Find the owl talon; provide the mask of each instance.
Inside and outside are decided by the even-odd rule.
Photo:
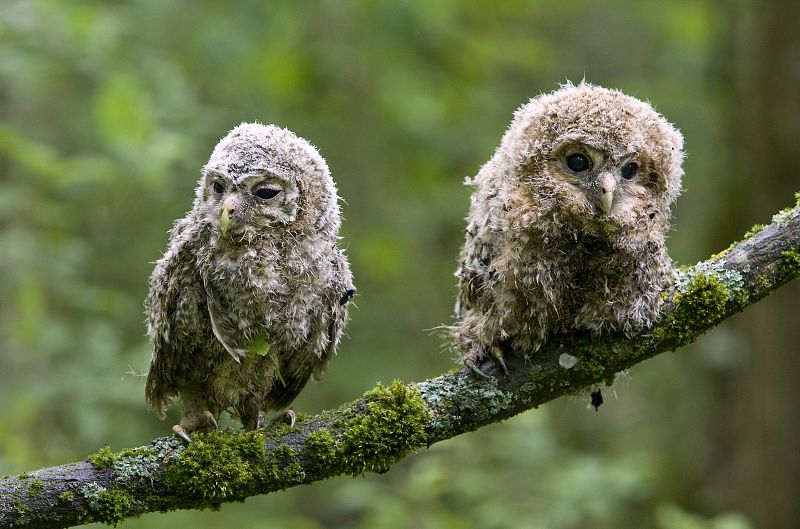
[[[172,430],[174,434],[183,440],[188,444],[191,444],[191,440],[188,434],[185,430],[181,425],[177,424],[172,427]]]
[[[493,360],[501,367],[504,372],[506,377],[509,377],[510,375],[505,362],[502,351],[499,346],[493,346],[489,348],[489,353]]]
[[[207,410],[203,412],[203,414],[206,419],[213,427],[213,429],[219,429],[218,424],[214,416],[210,411]]]
[[[472,372],[478,375],[483,378],[491,378],[478,368],[476,363],[470,358],[465,358],[464,363]]]

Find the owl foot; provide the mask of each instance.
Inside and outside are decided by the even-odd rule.
[[[480,352],[480,348],[474,348],[466,354],[463,361],[466,366],[476,374],[484,378],[490,378],[490,376],[483,372],[477,365],[478,360],[483,356]],[[509,372],[506,365],[501,348],[496,345],[492,345],[485,350],[485,353],[502,369],[506,376],[509,376]]]
[[[501,367],[506,377],[510,376],[508,369],[504,360],[502,349],[496,345],[492,345],[489,349],[489,354],[494,361]]]
[[[270,421],[268,426],[273,426],[279,423],[286,423],[290,428],[294,427],[297,418],[295,413],[291,410],[285,410]],[[259,411],[252,429],[259,430],[265,426],[266,416],[264,411]],[[248,429],[246,425],[244,429]]]
[[[183,440],[188,444],[190,444],[191,440],[188,434],[184,428],[179,424],[175,424],[172,428],[173,433],[177,436]]]
[[[199,415],[183,416],[181,423],[173,426],[172,430],[174,434],[189,444],[192,442],[188,434],[194,431],[209,431],[218,428],[218,424],[214,416],[211,412],[206,410]]]
[[[271,425],[274,425],[278,423],[282,423],[287,424],[291,428],[293,428],[296,422],[297,418],[296,414],[291,409],[287,409],[279,414],[271,421]]]
[[[471,352],[466,355],[463,362],[471,371],[481,377],[486,378],[491,378],[478,368],[476,362],[472,357],[477,357],[479,354]]]

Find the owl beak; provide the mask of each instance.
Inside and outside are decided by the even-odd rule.
[[[612,174],[605,173],[600,176],[599,185],[601,193],[600,198],[600,208],[606,216],[610,211],[613,203],[613,198],[616,187],[616,182]]]
[[[231,193],[223,202],[220,214],[220,230],[222,235],[226,236],[231,222],[231,218],[239,207],[239,196],[235,193]]]

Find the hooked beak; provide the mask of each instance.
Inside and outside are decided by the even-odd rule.
[[[220,213],[220,230],[222,235],[226,236],[231,222],[231,218],[239,206],[239,197],[237,193],[232,193],[223,201]]]
[[[600,198],[600,208],[606,216],[610,211],[613,203],[613,198],[616,187],[616,182],[612,175],[608,173],[605,173],[600,176],[599,185],[601,193]]]

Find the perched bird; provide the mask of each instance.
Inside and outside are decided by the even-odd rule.
[[[228,133],[216,146],[202,172],[192,209],[171,230],[168,248],[151,275],[149,294],[145,303],[153,354],[146,385],[146,403],[162,417],[172,397],[181,396],[184,413],[174,432],[188,441],[189,432],[216,428],[215,417],[224,410],[239,418],[246,430],[260,427],[268,410],[285,410],[311,377],[321,377],[337,346],[347,321],[348,303],[355,292],[347,258],[337,244],[340,219],[337,191],[325,161],[309,142],[286,129],[271,125],[241,124]]]
[[[632,331],[650,325],[657,316],[662,302],[660,292],[672,275],[673,265],[665,246],[671,207],[681,190],[683,143],[681,133],[648,104],[617,91],[582,82],[532,99],[518,109],[495,154],[469,183],[475,186],[458,270],[459,288],[455,323],[448,331],[465,364],[478,374],[484,375],[476,364],[487,355],[506,369],[503,355],[510,352],[526,357],[537,350],[552,332],[574,328],[600,333],[609,330]]]

